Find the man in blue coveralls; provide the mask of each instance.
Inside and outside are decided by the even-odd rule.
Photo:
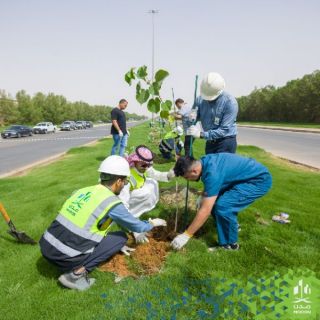
[[[187,131],[187,135],[193,136],[195,138],[201,138],[206,140],[205,154],[207,154],[224,152],[235,153],[237,145],[236,137],[237,133],[236,121],[238,110],[238,104],[235,98],[224,90],[225,86],[225,82],[221,75],[214,72],[210,72],[202,80],[200,88],[200,96],[196,100],[195,105],[198,111],[196,120],[201,122],[203,131],[196,125],[191,126]]]
[[[171,244],[174,249],[180,250],[202,226],[211,214],[215,216],[219,246],[209,249],[210,251],[220,248],[228,250],[235,250],[239,249],[238,240],[238,233],[237,214],[242,210],[259,198],[266,194],[272,185],[272,178],[267,168],[253,159],[227,153],[205,155],[199,160],[188,157],[182,157],[178,159],[174,168],[175,175],[184,177],[186,180],[197,181],[201,178],[204,185],[204,196],[196,216],[184,233],[175,237]]]

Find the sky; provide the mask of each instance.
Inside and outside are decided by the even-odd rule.
[[[141,114],[147,114],[145,105],[141,107],[135,100],[135,90],[124,81],[124,74],[132,67],[147,65],[150,71],[152,63],[152,21],[149,9],[159,10],[155,17],[155,69],[166,69],[170,74],[163,85],[162,97],[171,100],[173,87],[175,98],[183,97],[189,104],[193,103],[195,75],[201,78],[209,71],[219,72],[226,80],[226,91],[237,97],[249,94],[254,88],[269,85],[282,86],[289,80],[299,78],[320,68],[320,18],[320,1],[312,0],[227,0],[223,1],[209,0],[89,0],[0,0],[0,88],[13,95],[22,88],[32,95],[37,92],[62,94],[70,101],[83,101],[93,104],[116,106],[121,97],[130,101],[126,111]]]

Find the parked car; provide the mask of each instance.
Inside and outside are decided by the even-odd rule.
[[[7,138],[19,138],[23,136],[32,136],[32,129],[29,127],[21,125],[13,125],[8,128],[1,133],[2,138],[6,139]]]
[[[55,127],[51,122],[40,122],[42,123],[38,123],[34,128],[33,126],[33,133],[37,134],[38,133],[44,133],[42,134],[51,133],[55,133],[56,129],[56,125]]]
[[[82,121],[76,121],[76,128],[79,129],[83,129],[84,128],[83,123]]]
[[[67,131],[76,130],[76,126],[74,121],[65,121],[61,124],[60,129],[60,130],[64,131],[63,130]]]
[[[86,123],[86,127],[88,128],[92,128],[93,127],[93,123],[90,121],[85,121]]]

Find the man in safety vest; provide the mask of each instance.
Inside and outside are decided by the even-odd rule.
[[[180,138],[183,134],[183,129],[179,126],[178,126],[171,131],[167,133],[161,141],[159,145],[159,150],[164,158],[167,159],[171,159],[172,155],[172,151],[174,151],[176,155],[180,155],[182,150],[184,146],[184,144],[180,139]]]
[[[175,177],[173,170],[166,172],[161,172],[153,168],[153,160],[154,156],[151,150],[147,146],[141,145],[136,148],[135,152],[131,154],[127,157],[130,167],[130,183],[123,188],[119,196],[130,212],[134,216],[137,218],[154,208],[159,200],[159,187],[157,181],[167,182]],[[133,234],[137,243],[149,242],[145,232],[134,232]]]
[[[128,238],[123,231],[109,232],[110,224],[114,221],[122,227],[134,232],[146,232],[157,226],[166,226],[166,221],[159,219],[155,219],[147,221],[141,221],[132,216],[122,203],[118,196],[123,188],[129,181],[130,171],[128,162],[122,157],[113,155],[106,158],[101,164],[99,170],[101,183],[96,185],[78,190],[65,202],[56,218],[40,239],[40,248],[43,256],[50,262],[58,266],[64,273],[59,277],[59,281],[62,285],[71,289],[86,290],[94,283],[95,279],[88,278],[88,274],[101,263],[120,251],[129,256],[129,251],[135,250],[125,246]]]

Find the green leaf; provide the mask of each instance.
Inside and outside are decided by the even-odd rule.
[[[159,96],[160,91],[161,87],[161,84],[157,82],[154,82],[150,85],[149,90],[149,91],[151,95],[155,95]]]
[[[165,110],[162,110],[160,113],[160,117],[166,119],[169,117],[169,112]]]
[[[135,75],[134,70],[136,68],[131,68],[125,75],[125,80],[130,86],[131,84],[133,79],[135,79]]]
[[[140,89],[139,92],[137,90],[136,96],[136,100],[141,104],[145,103],[148,99],[150,95],[148,90],[144,89]]]
[[[164,111],[170,111],[172,106],[172,101],[168,100],[164,101],[166,102],[161,103],[161,109]]]
[[[138,68],[137,73],[137,78],[145,80],[147,75],[147,66],[140,66],[142,67]]]
[[[140,93],[141,89],[141,82],[139,81],[136,86],[136,95],[138,95]]]
[[[170,74],[165,70],[164,70],[161,69],[157,71],[155,75],[155,81],[160,83],[161,84],[164,79]]]
[[[150,112],[157,113],[160,111],[160,106],[161,102],[159,98],[157,96],[154,100],[153,98],[148,101],[148,103],[147,107]]]

